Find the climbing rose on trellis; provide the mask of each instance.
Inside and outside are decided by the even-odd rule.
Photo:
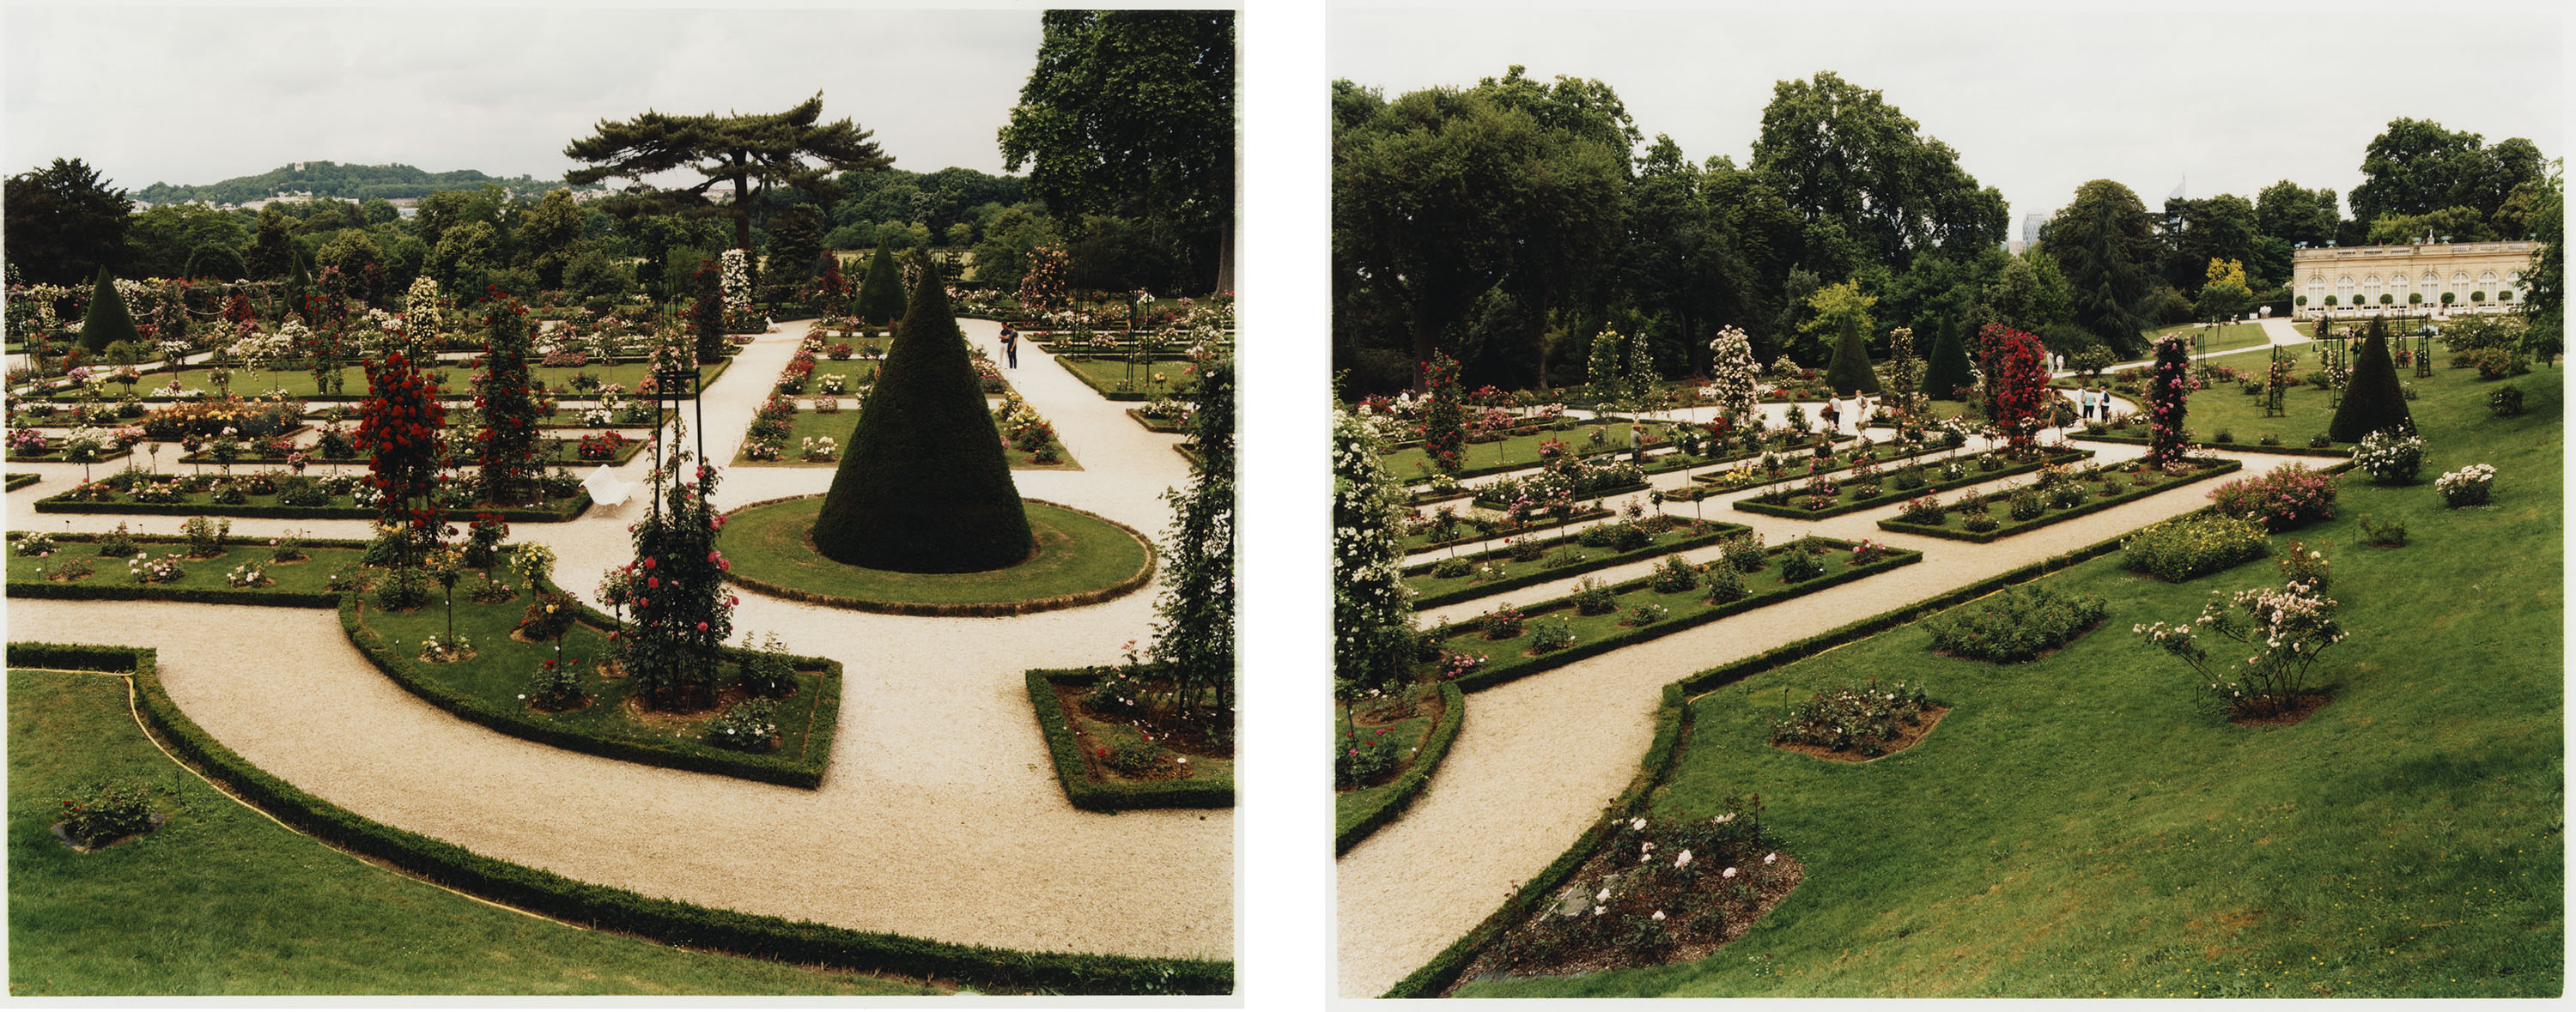
[[[1027,267],[1017,293],[1022,313],[1031,316],[1043,314],[1063,304],[1066,290],[1067,256],[1061,245],[1047,244],[1031,249],[1027,259]]]
[[[475,406],[481,413],[483,425],[476,435],[481,492],[486,501],[507,505],[522,502],[531,491],[539,468],[538,426],[541,388],[533,381],[528,359],[530,342],[524,318],[525,308],[514,299],[491,287],[483,303],[489,332],[483,369],[475,375]]]
[[[411,284],[406,294],[404,312],[404,332],[418,348],[417,342],[432,340],[443,330],[439,284],[425,273]]]
[[[1334,476],[1333,567],[1336,679],[1361,687],[1393,685],[1404,673],[1402,662],[1389,647],[1402,642],[1411,630],[1411,600],[1399,570],[1405,552],[1401,542],[1402,488],[1384,468],[1372,428],[1363,416],[1334,412],[1331,454]]]
[[[1425,449],[1436,467],[1446,473],[1455,473],[1461,465],[1464,441],[1462,397],[1458,362],[1444,353],[1435,353],[1426,368]]]
[[[720,256],[722,297],[726,318],[729,325],[737,325],[748,321],[751,308],[746,254],[740,248],[725,249]]]
[[[1985,354],[1984,369],[1989,387],[1993,421],[2007,434],[2010,450],[2017,455],[2035,450],[2035,434],[2046,409],[2049,393],[2040,340],[2035,335],[1998,324],[1987,324],[1980,333]]]
[[[2188,396],[2199,386],[2191,370],[2183,337],[2171,336],[2156,341],[2155,358],[2148,379],[2146,404],[2150,434],[2150,446],[2146,458],[2149,464],[2160,467],[2178,461],[2187,450],[2188,434],[2183,425],[2188,409]]]
[[[1710,384],[1718,418],[1738,422],[1751,415],[1758,405],[1758,365],[1751,349],[1749,335],[1738,327],[1730,325],[1720,330],[1710,345],[1712,352]]]
[[[738,599],[727,590],[721,575],[730,566],[713,544],[723,521],[706,500],[718,478],[713,467],[701,467],[694,485],[671,477],[661,507],[632,526],[637,559],[625,568],[632,626],[624,634],[632,637],[629,665],[639,687],[658,709],[684,711],[703,709],[714,704],[721,645],[731,634],[731,616]]]

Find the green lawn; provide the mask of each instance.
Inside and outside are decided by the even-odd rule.
[[[180,589],[229,589],[228,574],[245,563],[258,566],[271,582],[259,588],[239,588],[246,593],[280,593],[319,594],[327,591],[329,571],[360,560],[362,550],[342,548],[307,548],[308,560],[285,564],[274,564],[269,539],[249,539],[236,536],[222,555],[206,559],[186,559],[187,544],[139,543],[137,559],[162,560],[175,553],[180,556],[183,578],[150,586]],[[56,553],[43,557],[25,557],[12,553],[7,562],[7,579],[11,582],[43,580],[38,569],[53,573],[66,560],[78,559],[91,565],[95,574],[72,583],[139,586],[128,575],[128,559],[101,557],[95,542],[60,542]]]
[[[236,803],[180,769],[146,740],[127,711],[123,680],[102,673],[9,671],[9,970],[11,995],[425,994],[921,994],[920,988],[849,973],[681,950],[605,933],[580,930],[487,905],[345,856]],[[59,846],[48,829],[66,793],[93,780],[131,776],[151,784],[168,825],[137,840],[86,855]]]
[[[2132,623],[2189,620],[2209,594],[2277,582],[2275,567],[2259,561],[2176,586],[2123,571],[2115,554],[2045,578],[2061,591],[2107,598],[2110,620],[2053,656],[2025,666],[1995,666],[1934,656],[1918,623],[1713,691],[1692,702],[1688,740],[1653,804],[1662,816],[1706,819],[1724,796],[1760,792],[1768,826],[1806,867],[1806,882],[1740,940],[1695,963],[1562,979],[1468,984],[1461,995],[2080,997],[2085,996],[2556,996],[2564,986],[2562,376],[2546,369],[2522,380],[2533,410],[2519,419],[2490,418],[2475,381],[2436,382],[2414,406],[2439,470],[2484,461],[2500,468],[2494,507],[2448,512],[2427,482],[2387,489],[2344,475],[2338,518],[2273,540],[2333,545],[2334,593],[2350,636],[2318,670],[2334,701],[2298,726],[2252,730],[2223,721],[2187,670],[2130,633]],[[1925,743],[1878,763],[1832,765],[1767,747],[1768,722],[1788,698],[1872,678],[1925,680],[1934,699],[1955,706]],[[2414,542],[2398,550],[2362,547],[2357,516],[2404,520]]]
[[[735,466],[838,468],[840,457],[825,461],[807,461],[798,456],[804,438],[827,437],[846,452],[860,413],[845,400],[841,411],[830,413],[818,412],[807,406],[800,406],[794,417],[789,435],[781,441],[783,457],[775,461],[752,461],[739,449],[732,462]],[[1004,446],[1004,455],[1011,468],[1017,470],[1082,470],[1081,466],[1059,440],[1054,440],[1058,463],[1042,464],[1034,462],[1034,454]]]
[[[817,594],[867,601],[963,605],[1034,600],[1107,588],[1130,578],[1152,563],[1149,548],[1123,528],[1088,514],[1036,502],[1026,503],[1026,513],[1039,547],[1038,557],[1010,568],[981,573],[943,574],[902,573],[843,564],[820,556],[808,545],[807,534],[820,510],[823,496],[811,496],[739,510],[730,516],[717,541],[738,575]]]
[[[1184,372],[1192,363],[1182,358],[1158,358],[1148,365],[1131,366],[1122,359],[1097,360],[1068,358],[1062,360],[1066,366],[1085,377],[1096,389],[1185,398],[1195,385],[1194,377]],[[1160,384],[1153,381],[1155,374],[1164,377]],[[1004,369],[1006,379],[1010,370]],[[1132,368],[1132,387],[1122,386],[1131,383]]]
[[[1575,534],[1535,541],[1544,554],[1534,561],[1515,561],[1509,549],[1495,549],[1461,557],[1471,568],[1467,575],[1450,577],[1436,575],[1437,562],[1405,567],[1403,580],[1413,592],[1416,610],[1495,593],[1510,586],[1540,580],[1552,580],[1670,553],[1689,544],[1712,543],[1712,539],[1748,531],[1745,525],[1674,518],[1677,522],[1667,529],[1650,532],[1653,538],[1646,546],[1622,552],[1611,545],[1583,546]]]
[[[2249,445],[2265,434],[2280,436],[2283,446],[2304,447],[2311,435],[2327,431],[2335,414],[2328,392],[2305,383],[2306,375],[2317,367],[2317,346],[2301,345],[2285,349],[2296,366],[2301,385],[2284,393],[2284,417],[2265,417],[2264,400],[2242,393],[2240,384],[2226,383],[2193,393],[2185,423],[2196,441],[2210,441],[2223,429]],[[2400,382],[2411,385],[2422,399],[2409,403],[2409,410],[2421,415],[2430,401],[2459,397],[2472,399],[2475,410],[2483,416],[2485,395],[2505,382],[2517,383],[2536,401],[2542,399],[2540,383],[2546,381],[2554,392],[2557,372],[2546,368],[2514,380],[2490,381],[2478,379],[2476,369],[2453,369],[2444,364],[2449,356],[2436,347],[2434,351],[2436,366],[2431,377],[2417,378],[2411,366],[2398,369]],[[2239,355],[2221,362],[2258,378],[2269,367],[2267,355]],[[2142,427],[2130,433],[2144,435]]]
[[[2238,322],[2220,325],[2205,346],[2205,353],[2216,353],[2269,344],[2269,336],[2260,322]],[[2204,329],[2202,324],[2183,324],[2148,331],[2145,336],[2149,344],[2166,336],[2182,336],[2187,340]],[[2221,360],[2232,365],[2246,356],[2235,356]]]

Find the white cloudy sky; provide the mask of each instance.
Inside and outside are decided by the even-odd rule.
[[[2181,3],[2118,10],[1958,9],[1958,4],[1829,8],[1787,4],[1732,10],[1666,4],[1658,10],[1597,11],[1520,5],[1462,17],[1451,11],[1337,4],[1326,28],[1329,74],[1396,94],[1433,85],[1467,86],[1519,63],[1541,81],[1560,75],[1596,78],[1614,87],[1646,138],[1668,132],[1694,161],[1724,154],[1745,165],[1775,82],[1828,70],[1883,97],[1959,153],[1964,169],[2009,200],[2015,238],[2025,213],[2051,213],[2088,179],[2107,178],[2129,185],[2152,209],[2185,178],[2194,198],[2230,192],[2248,197],[2281,178],[2349,195],[2366,145],[2395,117],[2428,119],[2496,141],[2525,136],[2550,157],[2565,156],[2566,18],[2553,7],[2478,5],[2474,13],[2447,13],[2445,5],[2363,3],[2219,12]]]
[[[822,90],[825,120],[854,119],[903,169],[926,172],[953,166],[1001,172],[996,136],[1032,66],[1040,34],[1037,7],[927,13],[880,9],[757,11],[710,9],[619,10],[540,3],[477,10],[442,6],[302,7],[9,6],[0,21],[5,48],[5,129],[0,129],[0,162],[11,175],[65,157],[83,158],[119,187],[138,189],[154,182],[209,183],[301,160],[407,164],[430,171],[463,169],[555,179],[574,166],[560,151],[603,119],[625,119],[650,108],[672,113],[780,111]]]

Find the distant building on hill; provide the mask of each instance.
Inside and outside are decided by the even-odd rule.
[[[2442,309],[2447,312],[2504,312],[2528,296],[2523,274],[2529,267],[2537,245],[2529,241],[2470,243],[2442,243],[2302,249],[2295,251],[2291,297],[2294,319],[2312,319],[2320,314],[2335,318],[2357,318],[2382,313]],[[2445,294],[2451,298],[2447,309],[2442,308]]]

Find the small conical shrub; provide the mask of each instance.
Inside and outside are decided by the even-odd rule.
[[[1859,329],[1850,322],[1845,323],[1826,374],[1827,381],[1837,396],[1850,396],[1856,393],[1875,395],[1883,392],[1876,376]]]
[[[94,290],[87,309],[80,338],[80,346],[92,352],[103,352],[109,344],[121,340],[140,343],[141,336],[107,269],[103,265],[97,274]]]
[[[907,317],[907,304],[899,271],[887,247],[879,244],[869,263],[858,292],[854,315],[865,324],[885,324]]]
[[[1958,390],[1975,382],[1971,364],[1963,342],[1955,328],[1945,326],[1926,363],[1926,372],[1921,392],[1935,399],[1954,399]]]
[[[2376,317],[2368,335],[2363,339],[2342,397],[2327,433],[2337,442],[2356,443],[2372,431],[2411,433],[2416,430],[2404,399],[2402,386]]]
[[[1010,566],[1028,559],[1034,548],[1033,537],[963,337],[952,316],[936,267],[924,269],[905,316],[846,444],[847,449],[812,531],[813,544],[827,558],[869,568],[918,573],[978,572]]]

